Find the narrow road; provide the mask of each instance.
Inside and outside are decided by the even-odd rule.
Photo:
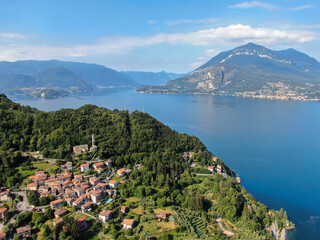
[[[234,234],[234,233],[225,229],[221,223],[221,217],[216,220],[216,221],[218,225],[218,226],[222,232],[224,234],[228,236],[233,236]]]

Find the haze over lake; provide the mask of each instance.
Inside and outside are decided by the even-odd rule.
[[[285,208],[290,218],[296,225],[297,229],[290,234],[290,239],[319,239],[320,231],[320,187],[319,183],[320,155],[319,147],[320,143],[320,121],[319,102],[287,101],[200,95],[184,95],[140,94],[136,93],[131,90],[112,90],[104,90],[87,95],[69,97],[53,99],[38,99],[9,96],[13,101],[46,111],[51,111],[63,108],[77,108],[86,104],[93,104],[111,109],[127,109],[131,111],[138,110],[146,112],[177,131],[195,135],[204,143],[211,152],[218,156],[241,176],[243,186],[260,201],[275,209]]]

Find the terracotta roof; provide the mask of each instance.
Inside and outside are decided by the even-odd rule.
[[[134,219],[124,219],[122,223],[122,225],[133,225],[134,223]]]
[[[83,204],[81,208],[86,208],[92,205],[92,203],[90,202],[85,203],[84,206]]]
[[[116,180],[111,180],[110,179],[109,184],[114,184],[119,181]]]
[[[88,166],[90,165],[86,163],[87,164],[82,164],[80,165],[81,167]]]
[[[82,200],[84,199],[79,198],[75,200],[74,203],[78,205],[78,204],[82,203]]]
[[[19,234],[24,232],[32,230],[31,229],[31,228],[28,224],[27,226],[21,227],[16,229],[16,232]]]
[[[55,205],[55,204],[64,202],[60,199],[57,200],[53,201],[52,200],[51,204]]]
[[[81,218],[77,220],[77,224],[78,223],[82,222],[86,220],[86,218],[87,217],[83,216]]]
[[[54,182],[49,185],[53,186],[60,186],[62,184]]]
[[[66,209],[60,208],[61,209],[57,209],[54,213],[56,215],[62,215],[66,213],[68,211]]]
[[[58,218],[60,219],[57,219],[53,221],[56,225],[60,223],[64,222],[63,218]]]
[[[88,194],[84,194],[79,197],[81,198],[85,198],[89,196]]]
[[[121,211],[126,211],[126,206],[122,206],[121,209]]]
[[[7,208],[0,208],[0,213],[3,213],[7,211],[9,209]]]
[[[102,187],[107,185],[105,183],[101,183],[101,182],[97,184],[97,186],[101,186]]]
[[[113,212],[110,210],[105,210],[101,211],[99,215],[102,216],[107,216],[111,214]]]
[[[6,195],[9,195],[10,193],[10,191],[8,190],[2,192],[1,191],[0,196]]]
[[[92,166],[99,167],[104,165],[104,163],[103,162],[99,162],[97,163],[96,163]]]
[[[122,173],[125,172],[125,169],[123,168],[119,169],[117,171]]]
[[[1,232],[0,235],[0,239],[5,238],[6,237],[6,233],[5,232]]]
[[[157,217],[164,218],[168,217],[166,216],[168,215],[164,212],[161,212],[161,213],[157,215]]]
[[[79,175],[75,175],[74,178],[83,178],[84,176],[84,174],[77,174]]]

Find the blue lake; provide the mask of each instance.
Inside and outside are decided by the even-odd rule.
[[[203,141],[209,150],[218,156],[241,176],[243,186],[260,201],[275,209],[285,208],[290,218],[296,225],[296,230],[290,232],[289,239],[320,239],[320,120],[320,102],[285,101],[200,95],[189,95],[139,94],[129,90],[102,90],[89,95],[77,96],[55,99],[34,99],[9,96],[14,101],[46,111],[57,110],[63,108],[77,108],[86,104],[93,104],[111,109],[124,109],[145,111],[159,120],[177,131],[195,135]]]

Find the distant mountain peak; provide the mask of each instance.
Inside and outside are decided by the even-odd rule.
[[[192,93],[228,95],[261,97],[304,100],[307,99],[320,99],[320,63],[315,59],[301,52],[291,49],[276,51],[250,42],[250,43],[238,47],[228,51],[222,52],[186,76],[170,81],[165,86],[151,87],[146,87],[139,92],[154,93]]]

